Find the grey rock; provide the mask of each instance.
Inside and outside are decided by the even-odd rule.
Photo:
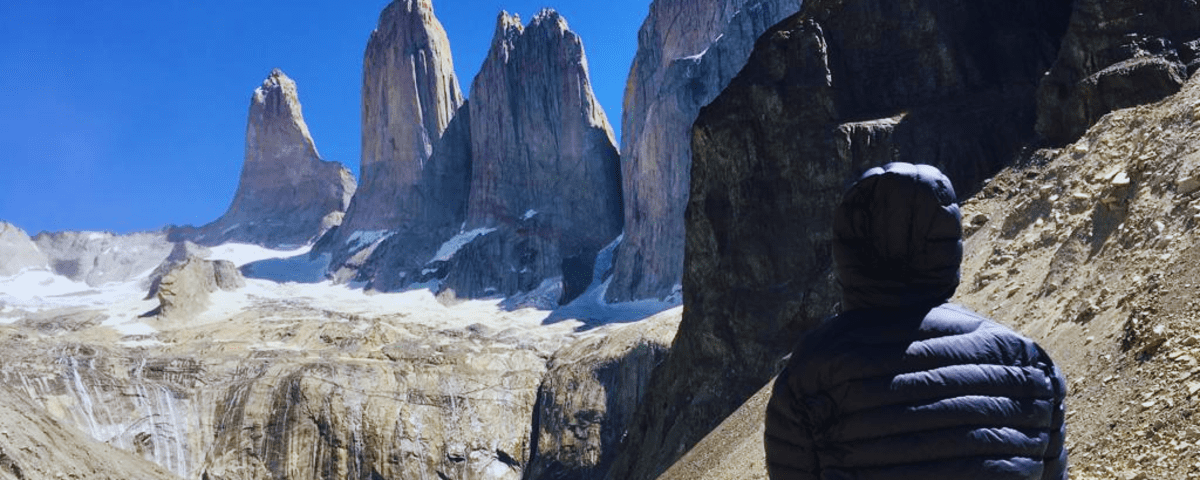
[[[148,232],[120,235],[104,232],[43,232],[32,238],[39,250],[46,255],[51,269],[55,273],[76,281],[84,282],[91,286],[100,286],[107,283],[129,281],[155,268],[168,256],[175,245],[167,241],[167,234],[160,232]]]
[[[0,222],[0,277],[15,275],[27,270],[49,270],[49,262],[47,258],[37,247],[23,230],[7,222]]]
[[[693,163],[687,216],[683,320],[669,357],[654,373],[649,392],[630,431],[629,440],[608,479],[653,479],[772,378],[797,336],[836,311],[840,296],[833,278],[830,248],[832,212],[845,186],[868,167],[892,160],[936,165],[949,175],[960,193],[968,194],[1019,154],[1022,144],[1032,141],[1036,84],[1056,56],[1060,33],[1070,8],[1066,2],[1027,1],[983,4],[969,1],[811,0],[800,11],[761,36],[750,59],[728,88],[701,112],[692,134]]]
[[[744,65],[758,36],[768,28],[799,9],[801,0],[718,0],[701,2],[686,0],[655,0],[639,33],[639,46],[630,73],[624,100],[622,160],[624,197],[625,237],[618,251],[614,275],[606,297],[613,301],[666,296],[681,282],[684,250],[684,210],[687,203],[691,163],[691,127],[701,107],[712,101]]]
[[[550,361],[538,392],[534,412],[531,462],[523,478],[530,480],[545,480],[565,478],[584,480],[603,479],[615,458],[629,423],[644,396],[651,372],[665,357],[678,327],[679,315],[677,311],[664,313],[633,324],[605,327],[559,350]]]
[[[219,290],[231,291],[245,286],[244,278],[233,263],[225,260],[210,261],[197,257],[189,256],[180,261],[170,262],[168,270],[155,284],[150,294],[159,300],[160,305],[152,314],[171,319],[186,319],[204,311],[209,305],[210,294]]]
[[[464,101],[454,69],[449,41],[428,0],[395,0],[383,10],[364,52],[362,103],[362,131],[361,186],[351,202],[338,237],[343,243],[357,231],[388,231],[408,227],[422,212],[421,181],[434,148]],[[337,246],[344,252],[336,256],[335,263],[353,252],[345,246]]]
[[[275,69],[254,92],[251,99],[247,124],[245,158],[237,192],[228,210],[218,220],[198,228],[177,228],[172,231],[171,239],[175,241],[190,240],[207,246],[233,241],[275,247],[307,244],[340,222],[356,186],[352,175],[342,164],[321,160],[302,115],[296,84],[279,69]]]
[[[1080,0],[1076,2],[1057,60],[1039,88],[1037,130],[1050,144],[1061,145],[1074,141],[1105,114],[1114,110],[1157,101],[1180,90],[1184,82],[1200,65],[1200,5],[1190,1],[1168,1],[1149,4],[1132,0]]]
[[[619,160],[608,120],[592,93],[582,41],[568,26],[566,20],[554,10],[543,10],[524,28],[517,17],[501,12],[489,54],[473,84],[470,105],[470,124],[473,159],[470,191],[464,230],[496,229],[463,249],[451,261],[444,284],[461,296],[475,297],[492,293],[508,295],[536,288],[544,279],[560,276],[563,259],[583,254],[593,256],[621,232],[622,224]]]

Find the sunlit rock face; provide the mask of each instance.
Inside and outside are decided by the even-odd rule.
[[[385,231],[401,228],[415,220],[420,212],[422,196],[418,189],[427,163],[435,146],[464,100],[454,69],[449,40],[429,0],[395,0],[383,10],[365,48],[363,68],[361,186],[352,201],[339,235],[343,241],[358,231]]]
[[[157,232],[136,233],[121,235],[104,232],[42,232],[32,239],[38,250],[47,257],[51,272],[74,281],[86,283],[90,286],[97,287],[113,282],[120,282],[135,278],[153,269],[167,257],[175,246],[167,240],[167,235]]]
[[[0,252],[4,252],[0,257],[0,277],[15,275],[25,271],[37,269],[44,270],[49,270],[48,259],[32,241],[25,231],[7,222],[0,222]]]
[[[614,270],[614,277],[607,294],[610,301],[667,296],[680,284],[683,270],[684,240],[684,211],[688,198],[691,162],[691,127],[701,107],[712,101],[744,65],[756,40],[767,28],[800,9],[801,0],[655,0],[639,32],[638,49],[628,77],[622,115],[622,156],[625,232]]]
[[[799,13],[774,26],[759,39],[746,66],[714,102],[702,109],[693,129],[691,187],[688,203],[683,287],[685,314],[670,355],[655,372],[647,396],[630,431],[628,446],[609,474],[610,479],[652,479],[758,390],[780,369],[779,362],[799,335],[836,311],[840,296],[833,278],[830,248],[832,214],[845,186],[869,167],[892,161],[933,164],[946,172],[962,195],[970,194],[987,178],[1018,157],[1023,146],[1033,141],[1037,84],[1054,60],[1072,6],[1067,2],[880,1],[875,0],[832,1],[807,0]]]
[[[470,126],[473,160],[464,232],[478,231],[477,240],[466,243],[448,263],[444,284],[462,296],[509,294],[532,290],[548,278],[560,276],[565,258],[584,257],[589,265],[598,251],[620,234],[622,224],[619,161],[608,120],[592,93],[582,41],[569,27],[565,19],[553,10],[543,10],[525,27],[518,17],[500,13],[489,53],[473,84],[470,105]]]
[[[233,241],[273,247],[306,244],[339,223],[355,188],[355,182],[351,173],[340,163],[321,160],[303,117],[295,82],[276,68],[252,94],[247,124],[245,158],[237,191],[228,211],[217,220],[197,229],[187,227],[174,229],[171,236],[174,241],[190,240],[200,244],[213,245]]]

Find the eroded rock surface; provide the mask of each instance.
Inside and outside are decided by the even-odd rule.
[[[530,480],[547,480],[565,478],[584,480],[603,480],[617,453],[629,423],[644,395],[652,371],[665,357],[678,326],[679,310],[675,309],[632,324],[600,328],[582,339],[557,351],[548,364],[548,371],[541,384],[534,413],[531,463],[523,478]]]
[[[159,300],[160,306],[154,313],[167,318],[185,319],[206,309],[209,305],[210,294],[219,290],[233,290],[245,286],[244,278],[232,262],[221,260],[211,261],[195,256],[189,255],[179,260],[167,260],[163,269],[165,273],[155,281],[149,294]]]
[[[6,222],[0,222],[0,277],[15,275],[27,270],[40,269],[49,270],[49,263],[47,257],[38,248],[23,230]]]
[[[105,232],[63,232],[47,233],[43,232],[32,238],[39,250],[47,256],[52,272],[76,281],[86,282],[90,286],[99,286],[113,282],[121,282],[135,278],[153,269],[167,257],[175,246],[167,240],[167,235],[158,232],[136,233],[121,235]]]
[[[701,107],[712,101],[744,65],[758,36],[768,28],[799,9],[801,0],[655,0],[639,32],[639,46],[630,72],[624,99],[622,157],[625,231],[607,296],[611,301],[666,296],[681,282],[684,251],[684,211],[689,193],[691,160],[691,127]]]
[[[342,216],[355,190],[354,176],[340,163],[321,160],[303,117],[295,82],[276,68],[254,92],[251,98],[247,124],[245,158],[237,192],[228,210],[218,220],[197,229],[187,227],[174,229],[172,240],[189,240],[208,246],[232,241],[257,244],[270,247],[303,245],[310,242],[329,229],[341,223]]]
[[[395,0],[383,10],[364,52],[362,104],[362,133],[361,186],[351,203],[338,238],[342,244],[334,247],[342,251],[334,261],[339,261],[357,250],[353,244],[345,245],[356,232],[385,232],[408,227],[420,216],[424,198],[420,188],[425,169],[435,146],[464,101],[454,69],[449,41],[428,0]]]
[[[1178,91],[1186,79],[1200,67],[1200,4],[1188,1],[1168,1],[1151,4],[1129,0],[1077,0],[1057,61],[1041,84],[1038,100],[1038,132],[1052,145],[1062,145],[1074,141],[1099,119],[1110,111],[1157,101]]]
[[[761,36],[750,59],[727,89],[701,112],[692,134],[693,162],[687,220],[684,318],[668,359],[656,370],[625,450],[610,473],[611,479],[651,479],[659,474],[769,380],[799,334],[834,312],[840,295],[833,280],[830,250],[831,215],[844,187],[867,167],[897,160],[932,164],[947,172],[960,192],[974,192],[982,180],[1016,158],[1022,144],[1033,139],[1036,82],[1054,59],[1070,6],[1064,2],[1031,1],[981,4],[968,1],[813,1],[806,2],[800,11]]]
[[[480,232],[471,238],[480,238],[451,253],[444,284],[462,296],[507,295],[534,289],[546,278],[560,276],[564,258],[594,255],[620,233],[622,225],[619,160],[608,121],[592,92],[582,42],[557,12],[544,9],[525,27],[518,17],[501,12],[489,54],[473,84],[470,104],[470,125],[473,157],[470,190],[463,233]]]

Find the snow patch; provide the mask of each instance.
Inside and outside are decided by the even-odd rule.
[[[477,237],[489,234],[497,230],[496,228],[478,228],[470,231],[460,233],[443,243],[434,257],[430,262],[439,261],[448,261],[464,246],[476,239]]]
[[[226,243],[215,247],[210,247],[211,254],[207,257],[211,260],[224,260],[229,261],[240,267],[245,264],[268,259],[292,257],[305,254],[311,250],[311,246],[306,246],[291,250],[275,250],[256,245],[240,243]]]
[[[347,238],[346,243],[351,251],[357,251],[390,237],[394,232],[387,230],[374,230],[370,231],[354,231],[349,238]]]
[[[521,218],[522,221],[527,220],[537,215],[538,213],[540,213],[533,209],[528,209]]]

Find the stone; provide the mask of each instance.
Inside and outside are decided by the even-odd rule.
[[[1192,174],[1178,180],[1177,189],[1178,193],[1182,195],[1190,195],[1200,190],[1200,175]]]
[[[756,39],[767,28],[800,9],[800,0],[719,0],[698,2],[687,0],[655,0],[640,30],[638,47],[628,79],[622,115],[622,177],[624,196],[625,233],[607,295],[609,301],[668,296],[682,281],[684,246],[684,211],[687,201],[691,163],[691,127],[701,107],[712,101],[745,64]]]
[[[1075,4],[1058,57],[1039,87],[1037,107],[1037,132],[1051,144],[1062,145],[1076,140],[1104,115],[1114,110],[1157,101],[1178,91],[1198,65],[1196,44],[1200,33],[1195,29],[1200,22],[1200,6],[1194,2],[1169,2],[1152,6],[1133,0],[1078,0]]]
[[[23,230],[7,222],[0,222],[0,277],[16,275],[28,270],[49,270],[49,261],[45,254],[40,251],[37,246]]]
[[[619,235],[623,224],[619,159],[610,125],[591,88],[582,40],[556,11],[546,9],[535,16],[528,26],[522,26],[519,17],[500,12],[490,51],[472,85],[470,107],[472,170],[465,222],[460,233],[485,230],[492,232],[454,250],[442,282],[459,296],[509,295],[534,289],[545,279],[560,276],[564,258],[593,255]]]
[[[335,264],[356,250],[344,243],[357,232],[389,231],[406,227],[415,220],[423,208],[421,189],[423,175],[435,147],[464,102],[458,80],[455,74],[449,41],[441,24],[436,17],[430,0],[394,0],[382,11],[366,47],[363,61],[361,186],[351,202],[337,237],[339,244]]]
[[[353,175],[339,163],[322,160],[303,118],[295,82],[276,68],[252,94],[247,122],[245,157],[237,191],[227,211],[215,221],[198,228],[185,227],[172,229],[170,236],[172,241],[188,240],[205,245],[217,245],[228,242],[252,243],[272,248],[305,245],[315,240],[323,233],[338,224],[356,187]]]
[[[160,306],[150,314],[173,319],[187,319],[205,310],[209,305],[210,294],[219,290],[231,291],[245,286],[244,278],[232,262],[221,260],[212,261],[193,256],[188,256],[182,260],[170,262],[165,274],[156,282],[150,294],[159,300]]]
[[[589,333],[583,338],[557,351],[549,363],[539,390],[534,412],[531,462],[523,478],[533,480],[568,478],[587,480],[603,479],[616,456],[627,427],[644,395],[652,371],[665,357],[677,329],[680,316],[678,308],[635,323],[603,327]]]
[[[41,232],[32,239],[39,251],[46,255],[51,271],[75,281],[84,282],[94,287],[110,283],[132,280],[153,269],[169,256],[174,246],[163,232],[145,232],[120,235],[107,232]]]
[[[933,164],[949,175],[960,195],[968,195],[1020,154],[1021,146],[1032,140],[1036,85],[1055,57],[1061,31],[1071,7],[1064,2],[883,1],[879,0],[823,1],[807,1],[799,12],[761,35],[748,62],[722,94],[702,110],[693,128],[691,186],[687,215],[683,321],[668,359],[656,370],[623,454],[610,472],[610,479],[644,480],[656,477],[773,377],[798,336],[836,311],[840,296],[834,277],[830,251],[832,215],[845,187],[869,167],[892,161]]]

